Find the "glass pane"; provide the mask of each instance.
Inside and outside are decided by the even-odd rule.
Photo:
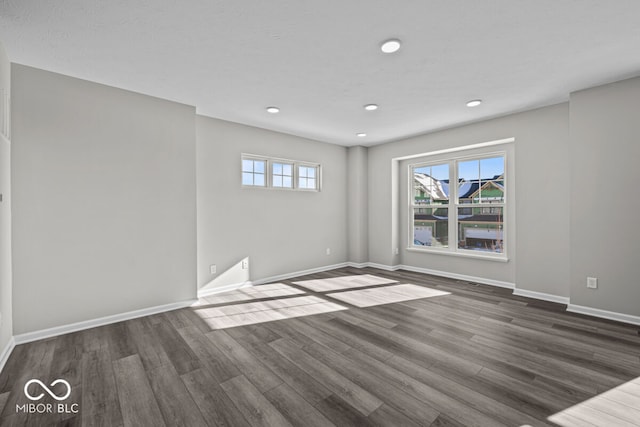
[[[283,179],[283,187],[290,188],[292,188],[292,179],[289,175],[289,177],[285,176]]]
[[[458,162],[458,195],[460,204],[471,203],[504,202],[504,159],[502,155],[497,157]]]
[[[282,187],[282,176],[276,175],[274,175],[273,178],[273,186],[276,187]]]
[[[292,165],[288,164],[283,164],[283,174],[288,176],[292,176]]]
[[[503,207],[470,207],[470,208],[458,208],[458,248],[483,252],[503,253],[504,249]]]
[[[245,185],[253,185],[253,174],[251,173],[243,172],[242,177],[242,184]]]
[[[299,179],[298,188],[306,188],[307,180],[308,179],[301,176]]]
[[[254,162],[254,171],[258,173],[263,173],[264,175],[265,169],[265,163],[266,162],[257,160],[255,161]]]
[[[424,247],[433,247],[448,248],[448,208],[418,208],[414,209],[413,238],[413,246]]]
[[[480,161],[478,160],[462,161],[458,163],[458,202],[461,204],[479,202],[480,176]]]
[[[253,172],[253,161],[251,160],[244,160],[243,158],[242,163],[242,171],[245,172]]]
[[[299,176],[302,178],[306,178],[308,175],[308,168],[303,166],[300,166],[299,169]]]
[[[496,157],[494,158],[484,159],[480,160],[480,170],[482,182],[480,197],[483,203],[500,203],[504,202],[504,161],[503,157]]]
[[[413,170],[414,204],[422,205],[423,204],[448,204],[449,192],[449,164],[414,167]]]
[[[309,167],[308,169],[307,167],[307,176],[310,178],[315,178],[315,172],[316,172],[315,168],[313,168]]]
[[[309,178],[307,181],[307,188],[314,189],[316,189],[316,182],[315,178]]]
[[[258,173],[254,174],[254,185],[257,186],[265,186],[265,175],[263,174],[256,174]]]
[[[283,165],[279,163],[273,163],[273,174],[281,175],[282,173],[282,167]]]

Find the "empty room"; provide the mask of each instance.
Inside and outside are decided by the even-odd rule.
[[[5,0],[0,2],[0,426],[241,426],[640,427],[640,227],[637,222],[640,175],[640,3],[636,1],[347,1],[165,0],[134,2],[87,0]]]

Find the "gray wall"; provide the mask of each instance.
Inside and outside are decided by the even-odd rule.
[[[637,103],[640,98],[640,77],[573,93],[570,100],[571,142],[570,148],[571,164],[571,304],[640,316],[640,264],[637,259],[640,252],[640,228],[638,224],[638,193],[640,178],[640,169],[638,165],[640,158],[640,116]],[[586,276],[598,277],[598,290],[586,289]]]
[[[1,42],[0,45],[0,193],[2,197],[0,204],[0,353],[4,350],[13,333],[12,320],[11,246],[11,208],[10,185],[10,161],[11,147],[9,139],[9,124],[7,120],[9,116],[9,111],[10,79],[10,65]]]
[[[369,148],[369,255],[372,262],[388,265],[399,264],[515,284],[518,288],[565,297],[569,295],[568,279],[569,275],[569,202],[565,195],[569,193],[568,152],[568,104],[553,106],[472,124]],[[395,158],[501,139],[515,136],[513,161],[508,164],[513,190],[511,208],[515,210],[516,223],[512,218],[509,231],[509,259],[507,263],[407,251],[407,197],[406,184],[407,162],[391,162]],[[393,253],[395,247],[400,247],[399,256]],[[497,146],[494,150],[502,150],[505,146]]]
[[[347,204],[348,210],[348,260],[355,263],[369,262],[368,245],[368,153],[368,148],[360,146],[348,147],[348,200]]]
[[[196,294],[195,110],[191,107],[23,66],[12,64],[13,125],[12,134],[13,238],[13,295],[14,333],[19,334],[194,298]]]
[[[347,150],[343,147],[209,118],[198,116],[196,121],[197,145],[198,211],[198,283],[200,288],[212,288],[239,283],[248,280],[258,280],[283,274],[337,264],[347,261]],[[247,153],[303,161],[316,162],[322,164],[322,192],[310,192],[241,187],[241,153]],[[241,270],[242,259],[249,259],[249,270]],[[217,265],[217,273],[212,275],[208,269],[211,264]],[[332,254],[326,255],[326,248],[330,248]]]

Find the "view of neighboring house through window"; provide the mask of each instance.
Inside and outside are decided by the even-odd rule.
[[[266,169],[266,160],[248,159],[242,159],[242,184],[246,186],[257,186],[262,187],[266,186],[266,177],[265,173]]]
[[[448,248],[449,244],[448,228],[449,206],[448,188],[449,184],[449,164],[436,164],[413,168],[414,190],[413,208],[414,228],[414,245]]]
[[[413,235],[412,247],[442,249],[455,252],[473,251],[496,254],[504,254],[505,170],[505,154],[494,154],[487,157],[465,158],[453,159],[432,164],[418,164],[410,166],[410,178],[412,186],[411,215],[411,227]],[[458,244],[451,245],[449,241],[454,241]]]

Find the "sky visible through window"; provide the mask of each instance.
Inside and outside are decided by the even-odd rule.
[[[492,157],[494,158],[476,159],[468,161],[460,161],[458,164],[458,170],[459,178],[469,181],[481,179],[486,180],[492,179],[496,176],[504,174],[504,161],[503,157]],[[444,181],[449,180],[449,173],[447,164],[419,167],[415,169],[415,173],[423,173],[428,175],[437,180]]]

